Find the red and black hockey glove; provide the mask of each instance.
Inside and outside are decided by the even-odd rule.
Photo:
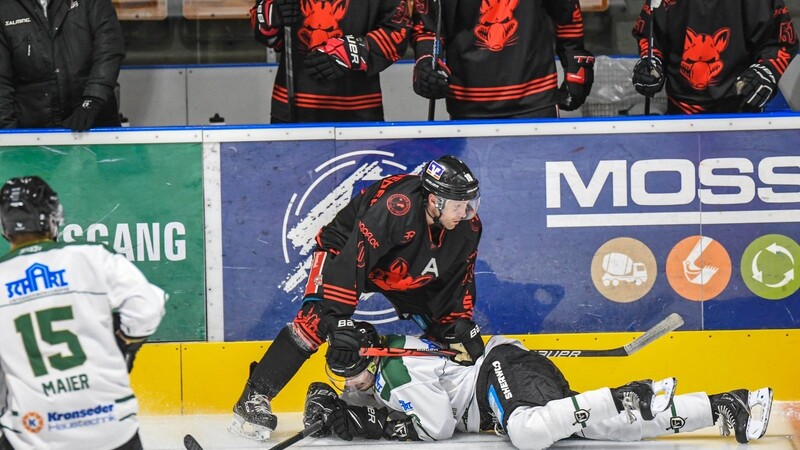
[[[589,95],[593,84],[594,76],[594,67],[595,58],[592,53],[584,50],[565,58],[562,62],[565,70],[565,78],[559,90],[559,107],[567,111],[571,111],[575,110],[581,106]]]
[[[305,428],[309,428],[313,424],[319,421],[324,423],[333,410],[340,407],[339,403],[339,397],[332,387],[325,383],[321,382],[314,382],[309,385],[306,398],[303,415],[303,423]],[[330,427],[322,426],[324,427],[310,436],[315,437],[324,437],[330,435],[331,431]]]
[[[466,366],[473,365],[478,358],[483,355],[485,346],[480,333],[480,329],[478,325],[472,321],[467,319],[459,319],[454,322],[449,324],[440,324],[436,323],[430,326],[426,331],[434,340],[447,345],[448,349],[459,351],[458,355],[451,357],[453,361]]]
[[[99,98],[93,97],[84,97],[80,105],[72,111],[74,112],[62,122],[62,126],[76,132],[81,132],[89,130],[94,124],[97,117],[105,102]]]
[[[382,408],[376,408],[369,406],[354,406],[346,404],[342,400],[338,400],[340,408],[334,408],[325,421],[325,425],[330,427],[334,435],[344,440],[351,441],[355,437],[364,437],[368,439],[379,439],[383,436],[388,414],[386,409]]]
[[[778,84],[774,75],[768,67],[762,64],[752,64],[737,78],[736,85],[737,94],[743,97],[739,108],[744,112],[761,112],[766,104],[777,94]]]
[[[432,99],[439,99],[444,98],[450,93],[449,80],[451,72],[442,59],[437,59],[437,67],[434,71],[433,64],[433,55],[425,55],[416,60],[413,72],[413,88],[415,93],[425,98]]]
[[[632,82],[636,91],[640,94],[648,97],[652,97],[663,89],[665,80],[662,63],[660,59],[656,57],[645,57],[638,60],[633,69]]]
[[[347,70],[354,71],[367,71],[367,65],[366,58],[368,54],[367,44],[364,38],[346,34],[343,38],[333,38],[326,40],[324,44],[316,48],[309,53],[304,62],[306,70],[310,77],[316,81],[322,83],[335,80],[343,76]]]
[[[250,10],[251,26],[254,32],[255,40],[264,45],[271,46],[275,46],[279,38],[279,32],[282,27],[287,26],[292,26],[302,21],[303,17],[298,0],[257,0],[255,6]]]

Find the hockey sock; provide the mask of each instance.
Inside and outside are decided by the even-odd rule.
[[[260,361],[250,377],[250,381],[259,393],[263,394],[272,399],[281,391],[302,366],[312,353],[300,347],[295,341],[290,327],[284,327],[279,333]]]

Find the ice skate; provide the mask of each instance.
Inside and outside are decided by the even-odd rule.
[[[231,433],[242,436],[249,439],[260,441],[267,441],[277,425],[277,416],[272,413],[269,399],[264,395],[257,392],[248,382],[243,393],[233,408],[233,412],[234,416],[228,428]]]
[[[765,435],[768,425],[774,392],[769,388],[764,388],[751,392],[745,389],[741,389],[709,396],[713,416],[719,424],[722,436],[729,436],[732,428],[738,443],[747,443],[752,439],[759,439]],[[754,406],[760,406],[760,418],[753,417],[753,410]]]
[[[663,411],[668,407],[672,400],[677,382],[676,378],[668,378],[654,382],[650,379],[631,382],[623,386],[611,390],[616,406],[620,412],[625,411],[629,423],[635,422],[636,418],[631,411],[638,410],[644,420],[651,420],[659,413]]]

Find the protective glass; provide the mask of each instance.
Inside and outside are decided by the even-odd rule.
[[[476,216],[480,203],[480,195],[475,198],[470,200],[457,200],[445,199],[444,205],[441,211],[442,214],[451,217],[459,217],[463,220],[470,220]]]

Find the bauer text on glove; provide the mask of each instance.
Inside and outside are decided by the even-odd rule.
[[[340,78],[348,71],[366,71],[368,50],[364,38],[346,35],[341,38],[333,38],[326,40],[324,44],[311,51],[306,57],[304,63],[306,71],[312,79],[320,83],[329,82]]]

